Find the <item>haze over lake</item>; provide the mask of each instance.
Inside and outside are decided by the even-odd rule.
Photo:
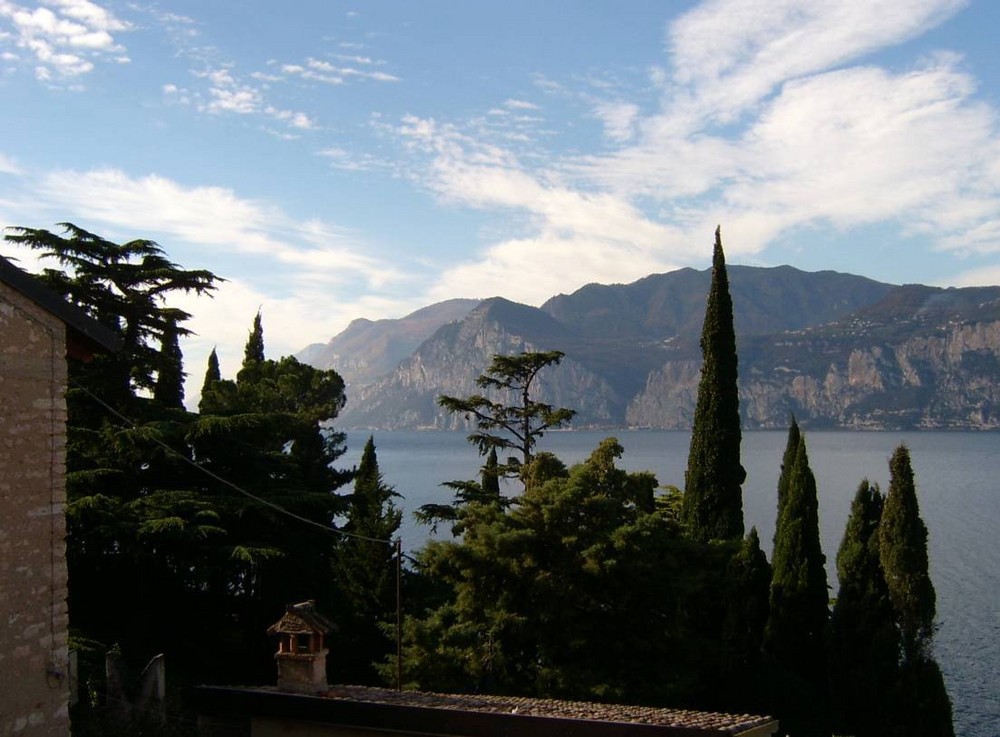
[[[910,448],[921,512],[929,531],[930,572],[937,591],[939,628],[935,648],[953,702],[955,733],[969,737],[995,737],[1000,719],[1000,699],[995,681],[1000,670],[1000,451],[1000,433],[878,433],[805,431],[810,460],[819,488],[821,536],[832,596],[836,594],[835,558],[855,490],[864,477],[888,490],[888,458],[901,441]],[[425,503],[451,501],[451,490],[440,486],[443,481],[475,478],[481,461],[461,432],[374,432],[380,467],[386,480],[403,496],[399,502],[406,512],[402,531],[404,546],[413,552],[431,535],[429,529],[414,522],[410,512]],[[618,430],[557,432],[544,437],[539,449],[552,451],[568,465],[584,460],[601,439],[613,434],[626,449],[620,466],[630,471],[653,471],[661,484],[683,485],[690,433]],[[743,488],[746,527],[756,526],[769,557],[775,522],[776,488],[786,436],[784,432],[744,432],[742,459],[748,475]],[[356,464],[368,433],[350,433],[343,466]]]

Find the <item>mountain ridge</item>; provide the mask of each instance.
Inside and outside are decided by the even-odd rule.
[[[841,272],[805,272],[792,267],[730,266],[728,270],[740,359],[741,412],[745,429],[785,427],[792,412],[804,428],[885,429],[955,428],[1000,429],[1000,424],[1000,335],[1000,287],[943,288],[920,285],[892,285]],[[539,399],[578,410],[573,427],[636,427],[688,429],[696,397],[701,358],[698,345],[710,270],[683,269],[619,285],[590,284],[531,308],[498,296],[485,300],[448,300],[394,321],[356,321],[329,342],[342,350],[378,329],[398,340],[366,343],[366,372],[353,369],[348,403],[337,424],[348,429],[455,429],[467,427],[466,419],[442,412],[435,402],[440,394],[463,396],[480,391],[474,382],[496,353],[561,349],[565,361],[539,377]],[[377,377],[371,366],[387,366],[399,355],[403,356]],[[299,358],[311,363],[305,350]]]

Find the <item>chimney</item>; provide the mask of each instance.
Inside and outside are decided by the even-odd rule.
[[[275,656],[278,669],[277,686],[279,690],[300,693],[321,693],[328,689],[326,678],[326,657],[328,650],[325,646],[325,635],[335,629],[335,625],[315,610],[315,600],[309,600],[298,604],[288,605],[285,613],[280,620],[267,629],[267,634],[279,636],[279,646]]]

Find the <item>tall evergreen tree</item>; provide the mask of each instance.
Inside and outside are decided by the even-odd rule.
[[[744,529],[741,486],[747,475],[740,461],[741,435],[737,381],[738,366],[732,304],[721,239],[721,228],[716,228],[712,275],[701,339],[703,361],[686,474],[683,513],[689,532],[696,540],[737,539],[743,537]]]
[[[770,611],[766,637],[767,649],[796,672],[817,682],[823,672],[823,636],[828,617],[828,595],[824,556],[822,552],[819,534],[817,486],[808,461],[805,437],[800,435],[796,447],[795,457],[788,480],[785,503],[776,526],[776,540],[773,556],[773,575],[770,597]]]
[[[467,439],[477,447],[481,456],[487,456],[487,463],[481,468],[480,480],[457,480],[441,484],[456,491],[451,504],[425,504],[415,513],[418,520],[434,527],[444,521],[451,521],[454,535],[462,533],[463,525],[457,522],[462,507],[471,503],[484,503],[505,508],[510,500],[500,494],[499,479],[503,477],[517,477],[527,486],[537,443],[547,430],[567,424],[575,414],[574,410],[555,407],[532,398],[539,374],[545,368],[559,364],[564,355],[561,351],[525,352],[515,355],[494,355],[490,367],[476,379],[477,386],[488,391],[490,396],[478,394],[463,398],[443,395],[438,398],[438,404],[447,410],[475,420],[476,430]],[[510,455],[504,463],[498,462],[498,451],[518,452],[519,456]]]
[[[216,362],[211,359],[198,416],[186,434],[198,463],[218,476],[214,479],[200,474],[195,481],[203,498],[211,499],[227,536],[209,565],[212,573],[203,588],[216,602],[218,612],[242,622],[225,665],[264,679],[273,667],[266,656],[272,645],[259,635],[287,603],[314,597],[321,609],[333,611],[335,536],[328,530],[337,516],[346,512],[346,500],[335,491],[351,478],[351,473],[333,467],[343,452],[344,434],[332,431],[328,424],[337,416],[345,401],[343,379],[335,372],[315,369],[290,358],[255,360],[261,354],[255,348],[234,381],[217,377]],[[261,321],[257,318],[248,345],[263,340]]]
[[[893,685],[899,681],[897,632],[880,559],[878,530],[883,511],[884,499],[877,484],[871,486],[866,478],[858,487],[836,559],[840,587],[831,617],[829,647],[831,696],[834,713],[834,725],[838,733],[852,734],[858,737],[877,737],[891,733],[894,720],[888,707],[893,694]]]
[[[942,674],[932,652],[936,606],[936,594],[928,572],[927,529],[920,515],[910,455],[905,445],[899,445],[890,459],[890,482],[878,531],[880,559],[900,639],[900,671],[890,709],[894,722],[894,734],[950,737],[953,733],[951,702],[946,690]]]
[[[355,473],[353,489],[343,530],[348,533],[338,546],[335,574],[344,602],[338,657],[334,667],[343,680],[354,683],[375,683],[377,679],[374,663],[381,660],[391,649],[391,644],[380,624],[391,620],[396,604],[396,571],[395,546],[391,544],[398,534],[403,513],[393,504],[393,498],[398,496],[393,487],[386,484],[379,468],[374,439],[370,436],[364,448],[360,463]]]
[[[769,596],[772,574],[771,566],[760,546],[759,537],[756,527],[752,527],[729,564],[726,577],[727,589],[726,611],[723,626],[724,667],[734,683],[741,681],[746,682],[746,677],[752,669],[758,666],[769,609]]]
[[[207,366],[202,387],[202,392],[212,387],[217,382],[221,380],[221,371],[216,348],[214,346],[207,360]]]
[[[513,403],[481,395],[462,398],[443,395],[438,398],[438,404],[447,410],[475,419],[477,429],[468,438],[479,450],[481,455],[487,455],[490,449],[516,451],[521,457],[511,457],[497,467],[505,475],[517,475],[519,469],[531,463],[536,443],[548,430],[562,426],[571,420],[576,411],[565,408],[556,408],[533,398],[533,391],[540,372],[547,367],[558,365],[565,355],[561,351],[525,352],[515,355],[496,354],[487,370],[476,379],[477,386],[494,394],[513,395]]]
[[[777,489],[777,513],[776,520],[781,518],[784,502],[787,496],[789,481],[797,452],[801,434],[794,415],[791,418],[785,450],[783,455]],[[775,532],[775,544],[777,536],[777,526]]]
[[[183,358],[179,343],[179,336],[176,322],[172,319],[168,319],[164,327],[160,342],[161,354],[153,398],[165,406],[177,409],[183,409],[184,393],[184,383]]]
[[[902,638],[904,658],[912,659],[924,654],[933,636],[936,607],[936,594],[928,572],[927,529],[920,516],[909,452],[905,445],[900,445],[894,452],[890,460],[890,482],[879,529],[880,557],[890,597]]]
[[[252,328],[245,346],[244,353],[243,368],[247,368],[250,364],[263,362],[265,359],[265,353],[261,312],[259,309],[255,316]]]
[[[495,446],[490,450],[481,474],[481,482],[483,496],[500,497],[500,473],[497,453]]]

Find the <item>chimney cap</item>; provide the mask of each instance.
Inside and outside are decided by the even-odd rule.
[[[267,634],[271,635],[280,634],[300,634],[317,632],[323,634],[337,629],[335,624],[315,609],[315,600],[308,600],[300,603],[287,605],[285,614],[275,623],[267,629]]]

